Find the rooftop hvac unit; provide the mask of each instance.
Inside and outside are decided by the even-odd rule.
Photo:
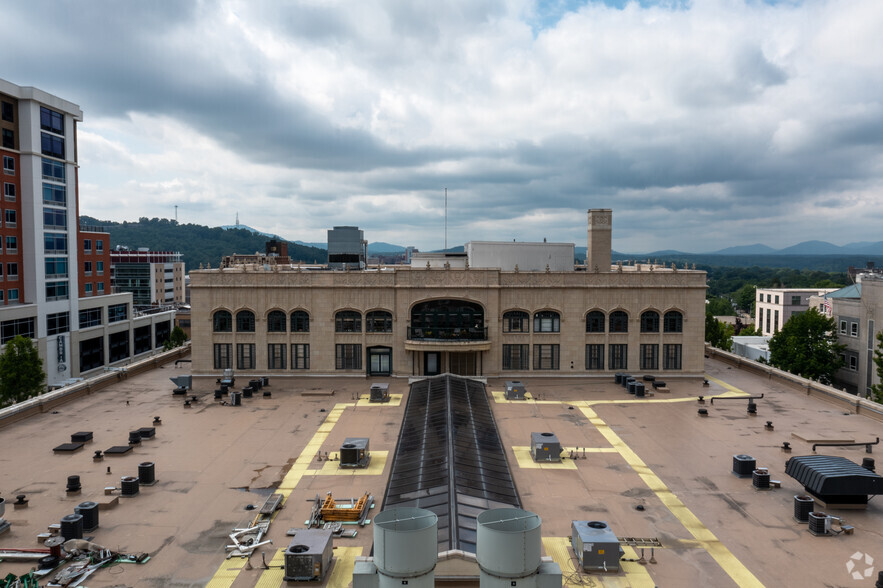
[[[744,454],[738,454],[733,456],[733,473],[739,477],[752,477],[753,473],[756,468],[756,461],[754,457]]]
[[[373,403],[389,402],[389,390],[388,392],[389,384],[387,383],[379,383],[371,385],[369,393],[369,401]]]
[[[548,432],[531,432],[531,454],[534,460],[538,462],[546,461],[549,462],[560,462],[562,449],[559,441],[554,433]]]
[[[526,389],[523,383],[519,381],[505,381],[505,398],[508,400],[524,400],[525,398]]]
[[[321,529],[297,529],[289,545],[284,554],[284,581],[322,581],[330,568],[332,557],[332,531]]]
[[[620,559],[624,554],[617,537],[605,521],[572,521],[572,547],[583,571],[607,572],[618,573],[620,566]]]
[[[340,467],[351,468],[364,468],[368,466],[370,460],[369,443],[369,438],[346,438],[340,449]]]

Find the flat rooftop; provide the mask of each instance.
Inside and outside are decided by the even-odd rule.
[[[171,363],[0,429],[0,494],[7,500],[6,519],[13,526],[0,537],[0,548],[38,548],[37,536],[84,501],[111,502],[103,488],[120,485],[121,476],[138,476],[138,463],[154,461],[157,484],[100,511],[100,528],[85,534],[97,543],[121,552],[151,554],[145,564],[119,564],[95,572],[84,584],[89,587],[283,587],[281,569],[262,569],[262,560],[280,566],[289,528],[304,528],[314,499],[331,491],[336,501],[372,494],[376,501],[369,518],[379,513],[409,389],[406,379],[270,378],[271,398],[257,394],[237,408],[213,401],[214,384],[204,379],[194,385],[198,401],[186,409],[168,377],[189,374],[187,363],[176,369]],[[566,579],[572,566],[567,546],[571,520],[604,520],[618,536],[659,540],[652,563],[626,562],[620,575],[590,575],[596,586],[870,586],[883,568],[883,498],[873,498],[865,510],[826,510],[854,527],[854,533],[818,538],[793,519],[793,497],[805,489],[784,473],[788,457],[812,454],[811,439],[870,441],[880,435],[881,423],[782,384],[707,358],[708,387],[699,380],[670,380],[670,392],[639,400],[611,381],[522,378],[532,399],[508,402],[503,397],[504,379],[488,381],[490,403],[524,509],[541,515],[544,552],[562,565]],[[250,559],[225,559],[229,533],[253,520],[257,508],[274,491],[287,496],[268,532],[273,544],[258,549]],[[354,557],[370,553],[374,530],[367,524],[352,538],[334,538],[335,563],[324,585],[349,585]],[[347,437],[369,437],[372,460],[366,470],[340,470],[336,462],[317,459],[337,452]],[[554,432],[566,450],[562,464],[536,464],[527,455],[531,432]],[[750,480],[732,474],[734,454],[749,454],[782,485],[768,491],[755,491]],[[153,425],[154,416],[162,417],[155,436],[123,455],[93,462],[93,452],[127,444],[129,431]],[[91,431],[94,439],[75,453],[59,454],[52,450],[80,431]],[[818,454],[845,457],[859,464],[869,455],[859,446],[819,448]],[[756,417],[747,414],[745,399],[698,403],[697,397],[746,395],[758,395]],[[388,381],[392,401],[386,405],[367,402],[369,384]],[[870,567],[852,557],[860,553],[876,558],[873,574],[859,583],[851,575]],[[24,574],[32,564],[3,562],[0,574]],[[82,493],[69,496],[65,486],[69,475],[80,475]],[[17,494],[26,494],[30,506],[18,509],[11,505]],[[626,546],[626,558],[636,560],[642,550]],[[786,440],[794,449],[789,455],[780,448]],[[710,415],[700,418],[696,409],[705,407]]]

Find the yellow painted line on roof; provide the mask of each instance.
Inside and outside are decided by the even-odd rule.
[[[395,407],[400,406],[403,398],[403,394],[390,394],[388,402],[370,402],[370,394],[359,395],[359,399],[356,404],[359,407],[380,408],[385,407]]]
[[[280,566],[284,566],[284,555],[285,549],[281,548],[277,549],[271,560],[267,564],[271,569],[264,570],[254,587],[256,588],[280,588],[284,580],[284,569]]]
[[[530,392],[525,392],[525,400],[509,400],[505,398],[505,391],[491,391],[492,396],[494,399],[495,403],[502,404],[521,404],[525,405],[546,404],[562,404],[562,401],[550,400],[543,401],[534,399]]]
[[[660,500],[696,539],[739,587],[763,587],[762,583],[720,541],[684,504],[664,483],[611,428],[590,408],[583,407],[582,411],[589,420],[622,456],[625,460]]]
[[[388,451],[385,450],[381,451],[371,451],[371,458],[368,467],[364,468],[341,468],[339,465],[339,457],[336,452],[329,455],[330,458],[336,461],[329,461],[323,462],[322,468],[317,470],[306,470],[303,475],[319,475],[323,476],[328,475],[344,476],[365,475],[381,475],[388,460]]]
[[[323,444],[346,408],[355,405],[351,403],[338,403],[329,413],[316,432],[304,448],[278,487],[278,492],[282,495],[285,502],[306,472]]]
[[[283,495],[283,505],[304,475],[315,456],[340,418],[345,408],[355,406],[351,403],[339,403],[330,411],[317,430],[300,454],[278,487],[277,493]],[[231,560],[226,560],[221,566],[209,582],[205,588],[229,588],[236,579],[242,567],[233,570],[230,566]],[[270,518],[272,522],[281,511],[277,510]],[[261,516],[257,515],[252,523],[253,525]]]
[[[583,451],[586,453],[618,453],[617,449],[610,447],[578,448],[574,447],[564,447],[560,455],[562,462],[536,462],[531,455],[529,446],[513,446],[512,449],[517,463],[520,468],[527,469],[552,469],[577,470],[577,462],[569,457],[571,450],[575,454],[582,455]]]
[[[361,556],[363,547],[335,547],[333,553],[334,561],[328,581],[326,585],[331,588],[343,588],[351,585],[353,578],[354,561],[357,556]]]
[[[719,396],[729,397],[736,396],[749,395],[742,390],[731,385],[721,380],[706,374],[705,377],[707,380],[712,381],[728,390],[729,393],[726,393]]]
[[[212,578],[206,585],[206,588],[229,588],[236,579],[245,564],[245,560],[241,558],[229,559],[225,559]]]
[[[589,574],[577,570],[578,563],[570,548],[570,537],[543,537],[542,541],[546,554],[552,558],[562,570],[563,587],[573,586],[598,585],[608,588],[654,588],[656,584],[651,577],[646,566],[633,562],[620,562],[623,573],[619,575]],[[626,558],[638,558],[630,546],[623,547]],[[585,581],[590,579],[592,584]]]

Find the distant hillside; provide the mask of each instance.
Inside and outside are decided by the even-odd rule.
[[[81,216],[81,224],[104,227],[110,234],[110,244],[111,248],[121,245],[134,249],[146,247],[152,250],[181,252],[188,270],[198,268],[200,264],[218,267],[223,256],[235,253],[245,254],[264,252],[267,239],[265,235],[244,229],[225,229],[218,227],[213,228],[194,224],[180,224],[168,219],[152,219],[142,218],[135,222],[127,222],[119,223],[99,220],[88,216]],[[325,250],[288,243],[289,256],[294,260],[309,263],[324,263],[328,258]]]

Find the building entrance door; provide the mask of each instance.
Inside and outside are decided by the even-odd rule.
[[[441,354],[438,352],[424,352],[424,375],[428,375],[428,376],[440,374],[441,363],[440,359]]]
[[[463,376],[477,376],[476,352],[452,352],[450,355],[450,373]]]
[[[387,347],[372,347],[368,349],[368,375],[382,375],[386,376],[391,375],[391,348]]]

